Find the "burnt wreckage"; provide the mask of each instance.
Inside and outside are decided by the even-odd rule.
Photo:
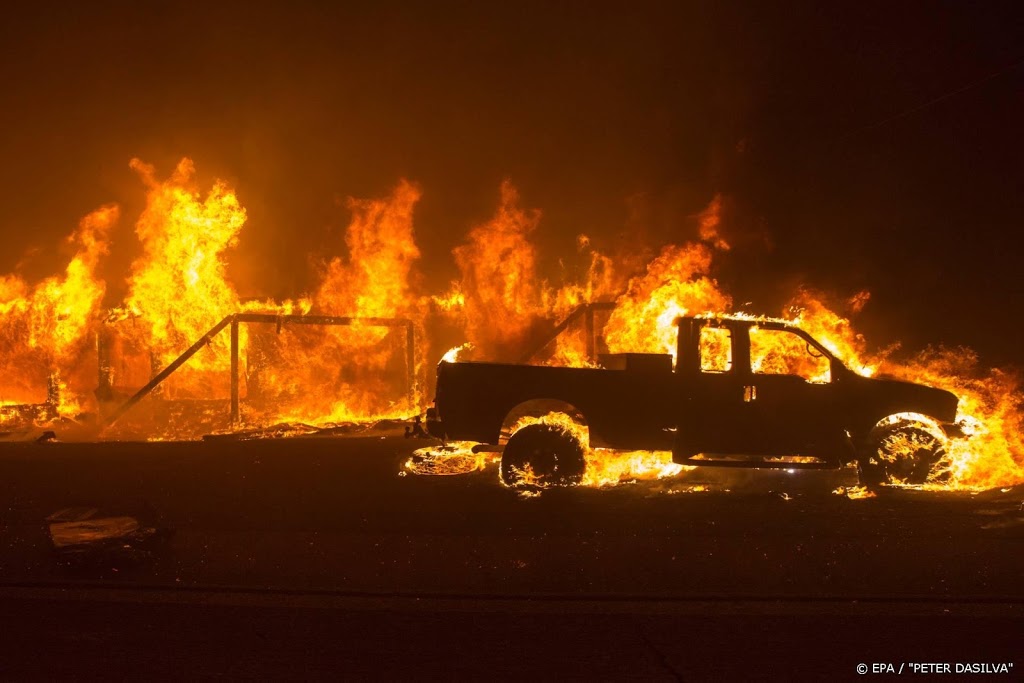
[[[428,411],[428,431],[438,438],[480,442],[478,449],[502,451],[501,476],[506,485],[526,483],[523,472],[530,471],[529,484],[577,484],[585,471],[584,445],[574,433],[557,425],[538,422],[506,434],[520,416],[564,412],[589,431],[590,446],[616,449],[672,451],[674,462],[685,465],[799,469],[839,468],[855,462],[864,484],[892,481],[922,483],[944,454],[944,437],[962,436],[955,421],[959,399],[950,392],[909,382],[864,377],[849,369],[822,344],[802,330],[785,322],[735,317],[683,317],[676,320],[678,332],[675,368],[671,354],[610,354],[600,356],[602,368],[576,368],[476,362],[442,362],[438,365],[435,407]]]

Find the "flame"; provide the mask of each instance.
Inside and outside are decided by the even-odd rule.
[[[702,241],[710,243],[717,249],[725,251],[730,249],[730,244],[721,237],[720,232],[723,198],[720,193],[715,195],[707,207],[698,215],[699,223],[699,236]]]
[[[294,301],[242,301],[227,276],[226,256],[238,241],[247,217],[233,190],[218,180],[204,197],[196,186],[192,161],[183,159],[168,179],[159,181],[152,167],[134,159],[130,166],[140,174],[148,190],[146,207],[135,227],[143,248],[142,256],[133,264],[125,306],[111,317],[118,334],[119,365],[112,369],[115,384],[134,390],[158,369],[169,363],[226,316],[239,312],[257,312],[284,315],[318,314],[356,320],[354,324],[333,326],[239,324],[239,360],[242,372],[240,392],[248,423],[257,425],[287,422],[325,423],[372,420],[416,413],[420,397],[394,391],[394,375],[405,381],[416,376],[416,361],[408,363],[408,335],[422,329],[412,284],[419,252],[413,237],[412,211],[421,194],[418,186],[403,180],[386,199],[349,199],[352,220],[345,235],[348,258],[335,257],[325,266],[320,283],[311,297]],[[215,337],[161,386],[163,398],[226,398],[229,392],[230,337],[226,332]],[[167,436],[181,438],[194,434],[187,424],[169,424]],[[130,366],[131,358],[148,353],[150,363],[141,371]],[[197,419],[194,429],[210,429]]]
[[[825,304],[825,294],[802,287],[786,306],[786,322],[804,330],[821,343],[827,349],[846,364],[848,368],[864,376],[872,376],[878,371],[878,361],[867,361],[866,342],[864,337],[856,332],[847,318]],[[846,307],[853,312],[860,312],[871,296],[868,291],[860,291],[846,302]]]
[[[348,206],[353,215],[345,239],[349,254],[348,260],[337,257],[330,262],[325,276],[314,299],[317,308],[326,312],[364,317],[392,317],[410,314],[416,300],[411,294],[410,277],[420,252],[414,241],[413,211],[422,194],[418,186],[403,179],[387,199],[349,199]]]
[[[484,452],[474,453],[472,449],[476,444],[472,442],[450,442],[444,446],[423,448],[415,451],[412,457],[405,462],[403,471],[411,472],[416,474],[438,476],[455,475],[484,470],[489,466],[497,462],[499,458],[496,453]]]
[[[946,445],[947,454],[930,478],[932,488],[984,489],[1024,482],[1024,405],[1022,379],[1018,373],[997,369],[984,370],[979,366],[976,354],[968,349],[930,348],[902,364],[886,359],[880,362],[880,372],[898,378],[924,383],[951,391],[960,398],[957,420],[965,425],[968,436],[963,439],[950,439]]]
[[[606,342],[611,353],[635,352],[671,354],[675,357],[677,329],[674,323],[676,317],[714,311],[725,311],[731,308],[731,298],[720,289],[716,281],[709,277],[712,258],[712,251],[704,245],[691,243],[683,246],[668,245],[649,265],[645,273],[630,280],[627,291],[620,297],[604,331]]]
[[[545,424],[554,426],[577,439],[583,447],[586,464],[581,486],[598,487],[611,486],[634,481],[660,479],[677,475],[692,468],[673,463],[671,451],[618,451],[589,447],[589,429],[564,413],[552,412],[542,416],[523,416],[509,430],[510,435],[531,424]],[[534,483],[527,478],[524,483]]]
[[[40,388],[49,386],[56,391],[58,403],[54,408],[61,414],[73,415],[88,407],[88,387],[94,386],[96,365],[89,362],[88,354],[106,284],[95,275],[101,259],[108,251],[108,234],[120,215],[116,206],[105,206],[84,217],[77,228],[66,240],[76,250],[61,276],[50,277],[31,287],[24,279],[11,275],[0,277],[0,374],[4,378],[0,390],[0,401],[7,405],[41,403]]]
[[[435,295],[431,297],[432,302],[441,310],[448,313],[462,310],[465,305],[465,297],[458,282],[453,282],[450,291],[443,295]]]
[[[227,279],[224,256],[236,243],[247,216],[235,194],[219,180],[203,198],[193,181],[194,165],[187,157],[179,163],[168,179],[159,182],[153,167],[134,158],[129,166],[139,174],[147,188],[146,207],[136,223],[136,233],[142,245],[142,256],[133,263],[125,307],[140,323],[125,327],[124,334],[136,348],[148,348],[154,364],[163,368],[222,319],[240,309],[239,296]],[[168,397],[208,396],[210,392],[227,395],[230,360],[229,339],[220,334],[173,377],[166,389]],[[244,330],[240,347],[246,347]]]
[[[960,398],[957,421],[966,428],[967,438],[945,439],[946,455],[931,474],[927,487],[941,489],[983,489],[1024,482],[1024,403],[1022,399],[1022,379],[1018,373],[999,369],[982,369],[974,352],[969,349],[929,348],[906,361],[893,358],[897,346],[889,346],[873,354],[867,353],[865,339],[855,331],[849,320],[826,305],[823,294],[801,289],[789,307],[793,323],[806,330],[853,369],[866,375],[879,374],[949,390]],[[847,302],[847,307],[858,313],[870,295],[861,291]]]
[[[464,354],[471,351],[474,348],[472,344],[467,342],[467,343],[449,349],[442,357],[441,361],[444,362],[453,363],[458,362],[459,358]]]
[[[556,317],[563,317],[580,305],[595,302],[612,300],[621,293],[623,282],[622,269],[617,267],[613,259],[593,248],[589,237],[583,234],[577,236],[578,252],[587,256],[587,267],[582,281],[577,281],[567,277],[566,282],[556,289],[548,287],[542,292],[542,307]]]
[[[420,397],[403,395],[394,388],[411,373],[415,376],[419,369],[407,366],[405,327],[388,327],[371,323],[300,330],[292,328],[274,336],[261,335],[264,357],[258,369],[260,400],[269,406],[272,419],[303,420],[318,422],[366,421],[407,416],[419,411]],[[347,205],[353,216],[345,234],[348,258],[332,258],[312,302],[313,313],[360,318],[410,319],[417,326],[412,334],[422,337],[422,314],[416,309],[419,302],[412,285],[420,252],[414,241],[413,211],[422,194],[418,186],[403,179],[387,198],[378,199],[350,199]]]
[[[453,253],[459,276],[447,293],[421,296],[413,213],[422,191],[404,179],[384,198],[348,200],[352,218],[345,235],[346,256],[334,255],[324,266],[319,283],[307,298],[282,302],[243,302],[227,275],[227,259],[241,236],[247,217],[233,190],[219,180],[204,194],[195,182],[193,162],[184,158],[166,179],[158,179],[153,167],[133,159],[130,165],[146,186],[146,207],[135,226],[142,254],[131,266],[125,302],[101,323],[106,285],[97,274],[118,209],[108,205],[85,217],[69,240],[74,252],[62,274],[32,284],[15,275],[0,276],[0,405],[47,405],[40,419],[92,410],[99,362],[90,352],[94,336],[113,335],[112,384],[120,391],[132,392],[227,315],[246,311],[391,320],[388,325],[298,326],[242,325],[239,331],[242,391],[248,423],[365,421],[420,412],[423,396],[394,389],[420,373],[431,315],[462,325],[465,342],[443,356],[451,362],[471,354],[482,360],[515,359],[583,303],[614,302],[614,309],[591,330],[581,324],[568,327],[538,360],[551,364],[598,368],[598,352],[676,353],[675,318],[681,315],[746,316],[734,313],[732,299],[713,277],[714,258],[731,247],[723,236],[725,199],[719,194],[693,220],[699,241],[666,246],[646,264],[636,262],[637,247],[614,257],[598,250],[587,235],[577,236],[577,253],[560,258],[561,281],[554,285],[540,278],[535,237],[541,212],[522,208],[516,187],[504,181],[494,217],[475,227]],[[1024,453],[1020,375],[1007,370],[982,368],[970,350],[938,348],[899,361],[896,345],[873,351],[850,321],[871,299],[866,290],[834,305],[823,293],[801,288],[785,308],[782,319],[806,331],[853,370],[866,376],[881,374],[948,389],[960,398],[958,421],[969,435],[945,441],[946,455],[927,487],[977,488],[1024,483]],[[228,334],[218,335],[163,386],[163,398],[226,399],[230,354]],[[828,370],[808,357],[795,337],[756,327],[751,338],[753,370],[796,373],[812,381],[829,381]],[[666,453],[615,454],[587,448],[587,485],[599,486],[639,477],[669,476],[679,471]],[[726,372],[733,363],[725,334],[709,326],[701,339],[703,369]],[[196,426],[175,423],[151,438],[194,436]],[[417,340],[411,362],[407,333]]]
[[[840,309],[830,307],[822,294],[802,287],[786,307],[784,318],[777,319],[803,329],[854,371],[868,377],[881,372],[907,380],[947,389],[960,397],[959,421],[975,431],[969,438],[948,440],[947,456],[934,475],[932,485],[947,488],[982,488],[1024,482],[1020,379],[1017,374],[996,370],[984,372],[977,368],[972,353],[961,351],[928,351],[904,364],[891,359],[895,345],[869,354],[865,338],[855,330],[847,315],[859,313],[870,299],[869,291],[856,292]],[[615,308],[603,330],[603,338],[611,353],[636,352],[676,354],[676,331],[674,321],[677,316],[700,314],[724,315],[732,308],[732,299],[710,275],[715,251],[730,248],[719,234],[722,199],[717,195],[699,217],[702,243],[666,246],[641,274],[630,279],[625,292],[615,300]],[[794,335],[755,328],[751,338],[753,370],[794,373],[814,382],[830,381],[828,363],[804,353],[804,343]],[[574,304],[599,300],[595,292],[607,293],[615,265],[596,251],[585,283],[571,283],[554,293],[542,291],[542,302],[551,319],[563,314]],[[586,355],[579,330],[568,330],[557,342],[549,363],[594,368],[597,363]],[[700,339],[707,370],[727,370],[730,364],[729,345],[713,333]],[[517,247],[531,274],[536,254],[520,232]],[[598,461],[603,454],[594,449],[589,458]],[[579,241],[580,248],[591,247],[584,235]],[[733,312],[734,317],[754,318]],[[537,309],[525,309],[535,316]]]
[[[540,211],[525,211],[519,207],[519,193],[508,180],[501,184],[501,200],[496,214],[492,219],[470,230],[467,243],[456,248],[453,253],[461,275],[459,290],[464,297],[465,332],[468,340],[484,354],[493,357],[522,346],[535,319],[542,314],[536,264],[536,249],[528,238],[540,221]]]

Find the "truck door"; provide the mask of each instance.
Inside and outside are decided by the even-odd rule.
[[[700,453],[716,453],[720,454],[749,453],[756,445],[756,414],[749,400],[749,370],[745,328],[729,320],[682,318],[679,323],[679,342],[676,373],[680,388],[680,401],[674,450],[675,456],[684,458]]]
[[[750,371],[750,428],[757,447],[751,454],[825,456],[839,447],[841,434],[831,381],[831,360],[825,351],[808,337],[785,327],[751,326],[748,331]]]

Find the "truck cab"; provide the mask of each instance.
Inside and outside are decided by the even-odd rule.
[[[958,399],[950,392],[902,381],[865,377],[847,368],[831,351],[805,331],[782,321],[726,317],[681,317],[677,322],[679,329],[676,372],[681,392],[674,460],[694,465],[693,456],[704,453],[736,453],[764,456],[805,456],[820,461],[821,466],[838,466],[855,460],[871,439],[873,431],[890,416],[914,414],[929,418],[949,433],[953,433]]]

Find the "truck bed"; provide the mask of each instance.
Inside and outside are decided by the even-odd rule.
[[[672,406],[677,402],[676,379],[669,363],[643,363],[643,369],[594,369],[471,362],[443,363],[438,368],[438,392],[435,403],[447,438],[497,444],[504,419],[515,408],[528,401],[545,401],[568,404],[586,416],[592,446],[635,449],[671,449]]]

